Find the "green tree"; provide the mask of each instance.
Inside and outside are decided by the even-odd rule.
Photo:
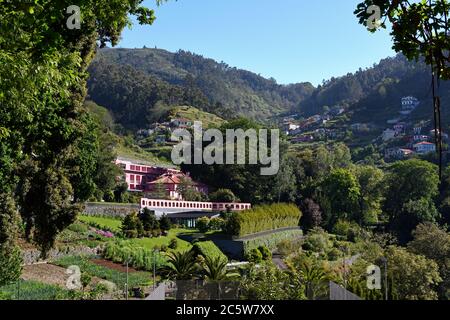
[[[386,256],[388,263],[388,276],[390,283],[390,294],[392,299],[397,300],[435,300],[439,297],[434,289],[442,280],[439,274],[439,269],[437,264],[432,260],[428,259],[421,255],[417,255],[409,252],[406,249],[392,246],[386,250]]]
[[[201,233],[205,233],[209,231],[210,229],[210,219],[207,217],[202,217],[197,220],[196,226]]]
[[[359,200],[359,204],[360,216],[363,224],[368,224],[378,222],[378,218],[382,212],[381,207],[384,196],[384,192],[385,188],[384,183],[384,171],[373,166],[354,166],[352,171],[354,171],[360,186],[361,194]]]
[[[165,231],[169,231],[172,227],[172,225],[169,218],[168,218],[166,214],[164,214],[159,221],[159,225],[161,229],[161,230]]]
[[[340,219],[348,219],[361,222],[361,217],[357,214],[358,210],[358,205],[361,194],[360,187],[356,178],[352,173],[352,172],[346,169],[335,169],[325,179],[322,184],[323,196],[329,205],[328,208],[324,208],[325,222],[330,228]]]
[[[7,67],[0,69],[0,151],[0,193],[17,190],[18,207],[26,226],[27,238],[33,240],[41,249],[43,257],[53,245],[57,234],[72,223],[82,208],[76,202],[84,199],[92,190],[95,165],[91,161],[96,151],[96,141],[90,130],[92,126],[83,106],[86,90],[87,68],[93,58],[98,42],[103,48],[108,42],[116,46],[122,29],[130,23],[129,14],[134,15],[141,24],[151,24],[155,18],[153,11],[141,6],[142,0],[118,1],[83,1],[79,4],[83,17],[80,29],[72,30],[66,27],[65,9],[74,3],[67,1],[39,0],[31,2],[15,2],[0,6],[0,18],[2,22],[0,37],[0,65]]]
[[[220,189],[216,191],[210,194],[209,193],[209,197],[210,201],[214,202],[218,202],[231,203],[239,201],[232,191],[229,189]]]
[[[408,243],[408,250],[418,255],[421,255],[436,262],[439,267],[440,275],[443,280],[439,289],[440,297],[444,299],[450,297],[450,234],[445,230],[437,225],[432,223],[422,223],[424,224],[419,224],[413,232],[413,240]]]
[[[438,219],[438,213],[435,207],[434,202],[438,194],[438,187],[439,179],[436,166],[430,163],[424,161],[414,160],[403,161],[397,162],[390,167],[389,172],[386,177],[386,193],[383,210],[388,216],[389,225],[390,229],[398,235],[401,242],[404,243],[411,239],[411,232],[419,223]]]
[[[16,243],[16,239],[18,235],[18,229],[20,218],[18,211],[11,196],[4,194],[0,194],[0,271],[0,286],[8,284],[9,282],[18,280],[21,274],[22,268],[22,258],[20,250]]]

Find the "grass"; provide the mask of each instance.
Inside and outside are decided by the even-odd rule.
[[[190,243],[176,237],[180,234],[193,233],[198,232],[197,230],[183,229],[171,229],[167,237],[150,238],[132,239],[131,241],[136,244],[147,249],[153,249],[154,247],[168,246],[172,239],[177,239],[178,243],[177,251],[184,251],[189,250],[192,246]]]
[[[11,300],[55,300],[70,299],[70,295],[69,290],[64,289],[58,286],[54,285],[47,284],[35,281],[31,281],[19,280],[19,283],[15,282],[11,284],[0,287],[0,298]]]
[[[119,233],[122,222],[120,219],[110,218],[106,217],[90,216],[85,216],[81,215],[78,219],[82,222],[89,224],[90,223],[94,223],[102,227],[104,227],[108,228],[117,232]]]
[[[171,110],[170,115],[171,118],[184,118],[188,119],[192,121],[201,121],[204,128],[214,127],[218,127],[225,122],[222,118],[210,113],[202,111],[194,107],[186,106],[181,106],[175,108]]]
[[[82,273],[86,273],[94,277],[97,277],[114,283],[119,289],[123,289],[125,286],[127,276],[125,272],[121,272],[117,270],[110,269],[106,267],[98,265],[90,261],[88,257],[80,256],[66,256],[55,261],[54,264],[66,268],[73,265],[79,266]],[[147,286],[153,284],[152,278],[152,274],[149,272],[140,271],[138,272],[133,272],[128,274],[128,279],[129,287]]]

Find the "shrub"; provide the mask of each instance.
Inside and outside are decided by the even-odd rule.
[[[294,253],[298,253],[302,248],[302,243],[300,239],[295,239],[297,240],[283,240],[278,243],[276,249],[279,254],[285,257],[290,255]]]
[[[171,223],[167,215],[163,215],[159,221],[160,229],[164,231],[167,231],[171,229]]]
[[[319,228],[315,228],[317,229],[313,229],[313,231],[308,234],[303,245],[303,249],[307,250],[308,251],[312,251],[317,253],[321,253],[325,254],[326,253],[331,249],[333,245],[329,235],[323,230]]]
[[[297,227],[302,214],[298,207],[292,204],[272,204],[270,205],[266,205],[258,206],[250,210],[234,213],[229,219],[227,223],[227,233],[236,236],[243,236],[269,230],[274,230],[287,227]]]
[[[298,229],[296,230],[292,230],[282,231],[262,236],[248,240],[243,241],[244,256],[251,250],[255,248],[259,248],[261,246],[265,246],[270,249],[268,250],[275,251],[279,243],[286,240],[291,241],[300,241],[300,238],[303,234],[302,230]]]
[[[346,240],[355,242],[362,234],[362,229],[357,223],[348,221],[346,220],[338,220],[334,226],[332,231],[336,235],[344,237]]]
[[[217,217],[215,217],[211,219],[209,223],[209,229],[212,230],[223,230],[225,227],[225,223],[226,223],[224,219]]]
[[[210,219],[207,217],[202,217],[197,220],[196,226],[201,233],[205,233],[209,231],[210,227]]]
[[[171,239],[168,247],[171,249],[175,250],[176,248],[177,250],[178,244],[178,240],[176,238],[172,238],[174,239]]]
[[[144,229],[142,223],[139,218],[136,212],[131,214],[127,215],[122,222],[122,224],[121,228],[123,233],[124,233],[125,237],[130,238],[142,237],[144,234]]]
[[[200,255],[206,258],[208,257],[212,259],[215,259],[220,258],[228,261],[228,259],[218,247],[211,241],[207,241],[203,242],[199,241],[194,244],[192,250],[196,256]]]
[[[263,259],[263,260],[267,261],[272,259],[272,253],[267,246],[261,246],[257,249],[261,252]]]
[[[327,253],[328,260],[333,261],[335,261],[339,259],[342,255],[341,250],[340,252],[337,248],[333,248]]]
[[[237,197],[234,194],[231,190],[227,189],[220,189],[215,192],[211,193],[209,196],[210,201],[215,202],[219,202],[232,203],[238,201]]]
[[[256,248],[254,248],[247,254],[246,258],[249,262],[256,263],[261,263],[263,260],[263,256],[261,252]]]

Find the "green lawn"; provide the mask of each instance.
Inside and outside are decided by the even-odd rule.
[[[177,250],[182,251],[188,250],[193,246],[188,242],[180,239],[176,236],[183,233],[194,233],[198,232],[197,230],[183,229],[172,229],[166,237],[153,238],[131,239],[132,242],[141,246],[145,248],[152,249],[156,246],[169,245],[171,239],[177,238],[178,241],[178,246]]]
[[[16,282],[0,287],[0,299],[13,300],[51,300],[66,299],[70,299],[69,291],[54,285],[47,284],[35,281],[31,281],[19,280],[19,282]]]
[[[122,222],[120,219],[117,219],[105,217],[89,216],[85,216],[81,215],[78,219],[82,222],[88,223],[94,223],[99,225],[100,226],[106,227],[113,230],[117,232],[121,230],[120,229]]]

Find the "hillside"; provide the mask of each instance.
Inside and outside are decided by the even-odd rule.
[[[215,127],[220,127],[221,124],[223,124],[225,120],[215,115],[198,109],[194,107],[188,106],[178,106],[180,107],[175,107],[169,111],[169,115],[168,118],[172,119],[177,118],[184,118],[193,121],[200,121],[204,128]]]
[[[411,121],[427,120],[432,119],[431,77],[429,68],[423,62],[408,62],[402,55],[384,59],[372,67],[365,70],[360,69],[358,72],[341,77],[328,80],[318,87],[310,97],[300,103],[294,111],[306,116],[321,113],[335,106],[341,106],[346,108],[351,123],[360,122],[371,122],[377,125],[386,124],[387,120],[397,117],[400,109],[400,99],[405,96],[414,96],[420,100],[421,104],[411,115]],[[443,121],[450,123],[450,82],[442,82],[440,92],[442,99]]]
[[[231,67],[224,63],[220,63],[189,52],[181,51],[174,53],[158,49],[104,49],[99,52],[89,71],[91,75],[88,87],[92,99],[98,103],[106,106],[116,114],[119,122],[129,126],[132,118],[137,112],[141,115],[135,124],[140,125],[147,120],[149,111],[153,109],[158,101],[170,106],[187,104],[191,105],[224,118],[239,115],[265,121],[269,118],[289,111],[310,95],[315,88],[309,83],[295,84],[286,86],[277,84],[274,79],[266,79],[251,72]]]
[[[90,114],[93,115],[102,126],[105,135],[104,139],[111,141],[111,145],[114,149],[114,152],[119,158],[124,159],[131,160],[150,165],[167,166],[172,167],[173,165],[166,160],[136,145],[134,139],[129,136],[120,136],[113,131],[117,130],[117,126],[114,122],[114,120],[109,111],[105,108],[91,101],[86,101],[85,104]]]

